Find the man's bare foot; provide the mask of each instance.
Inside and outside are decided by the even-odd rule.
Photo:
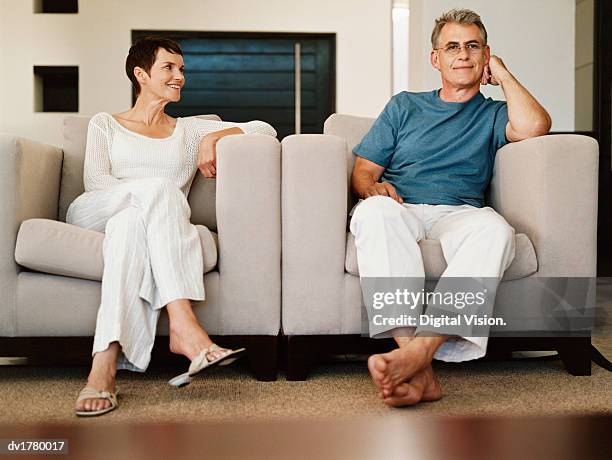
[[[375,384],[380,391],[382,398],[383,383],[387,366],[387,362],[381,353],[369,357],[368,362],[368,367],[372,378]],[[394,338],[400,348],[407,346],[408,343],[414,339],[414,336],[409,336],[405,329],[409,328],[400,328],[396,330],[398,334]]]
[[[368,367],[372,378],[375,384],[382,394],[383,384],[383,380],[385,376],[385,372],[387,365],[386,361],[380,353],[375,355],[371,355],[368,360]],[[399,347],[405,347],[415,337],[411,335],[414,328],[399,328],[394,331],[396,334],[394,338]]]
[[[399,407],[417,404],[422,401],[432,401],[439,400],[442,396],[442,391],[439,382],[435,376],[431,365],[429,365],[419,371],[408,381],[397,386],[389,397],[383,398],[383,401],[387,404],[394,407]]]
[[[101,392],[106,391],[111,393],[115,392],[116,363],[119,347],[118,342],[113,342],[106,351],[95,353],[93,360],[92,368],[88,377],[86,386],[97,390]],[[82,400],[76,403],[75,407],[75,411],[96,411],[108,408],[112,404],[107,399],[94,398]]]
[[[387,353],[372,356],[369,361],[370,372],[375,383],[381,392],[383,397],[389,397],[397,386],[413,377],[416,373],[431,364],[434,354],[437,349],[447,338],[442,336],[436,336],[434,337],[416,337],[409,341],[403,342],[399,348]]]

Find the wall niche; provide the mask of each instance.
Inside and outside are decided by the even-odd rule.
[[[35,112],[78,112],[78,66],[34,66],[34,108]]]
[[[34,13],[38,14],[45,13],[53,13],[74,14],[78,13],[78,0],[34,0]]]

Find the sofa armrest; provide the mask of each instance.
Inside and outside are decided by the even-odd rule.
[[[10,135],[0,134],[0,195],[2,199],[2,206],[0,210],[0,291],[2,295],[0,302],[0,336],[13,335],[15,326],[14,315],[14,300],[18,267],[15,261],[15,247],[17,232],[22,221],[31,218],[40,218],[57,219],[60,180],[63,151],[59,148],[42,144]]]
[[[261,316],[266,314],[265,326],[273,328],[267,331],[267,335],[277,335],[280,329],[281,269],[280,158],[280,142],[271,136],[246,134],[224,137],[217,143],[217,163],[216,208],[219,249],[220,299],[226,310],[222,314],[243,321],[262,325]],[[241,328],[239,324],[231,324],[225,329],[224,334],[234,333]],[[276,317],[276,322],[270,317],[270,313]],[[266,311],[260,310],[265,305]]]
[[[585,136],[571,135],[550,135],[509,144],[500,149],[497,153],[491,187],[490,203],[520,233],[526,233],[535,247],[538,263],[538,277],[596,277],[598,186],[598,143],[593,139]]]
[[[283,328],[288,335],[300,330],[298,326],[305,314],[309,319],[309,326],[314,326],[315,330],[323,331],[334,326],[333,314],[339,314],[345,302],[343,295],[346,237],[347,209],[347,187],[348,167],[346,142],[337,136],[325,135],[295,135],[284,138],[282,144],[282,242]],[[318,321],[328,321],[330,324],[318,324]]]

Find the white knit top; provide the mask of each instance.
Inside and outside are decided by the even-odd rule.
[[[199,144],[205,134],[237,126],[246,134],[262,134],[276,136],[276,132],[273,127],[263,121],[252,121],[245,123],[236,123],[201,119],[193,117],[177,118],[176,126],[171,136],[159,139],[145,136],[129,130],[123,126],[109,113],[102,112],[93,116],[89,122],[84,170],[84,181],[85,191],[100,190],[119,184],[121,180],[148,177],[164,177],[170,179],[187,195],[197,169]]]

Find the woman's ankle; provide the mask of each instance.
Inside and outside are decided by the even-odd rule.
[[[100,376],[107,376],[112,379],[115,379],[117,370],[117,354],[107,351],[103,352],[95,353],[92,363],[92,367],[89,375]]]

